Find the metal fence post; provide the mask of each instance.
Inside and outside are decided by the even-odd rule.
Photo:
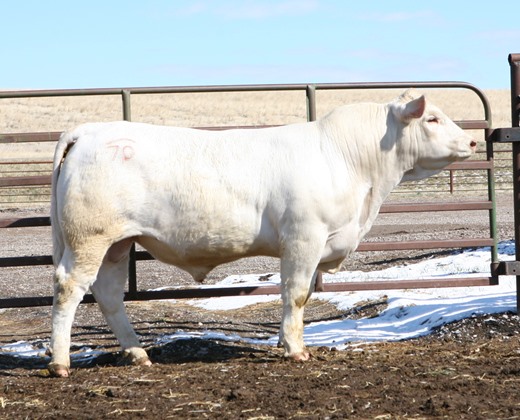
[[[520,261],[520,142],[513,140],[513,183],[514,205],[515,240],[515,249],[516,261]],[[511,109],[512,127],[519,127],[520,103],[520,54],[510,54],[508,58],[511,72]],[[520,313],[520,275],[516,275],[517,304],[517,313]]]
[[[511,83],[511,112],[512,128],[500,128],[488,131],[492,134],[486,138],[491,142],[512,143],[512,163],[514,218],[515,242],[515,261],[501,261],[492,265],[492,270],[495,270],[495,275],[514,275],[516,278],[516,305],[517,313],[520,314],[520,126],[519,122],[520,116],[520,54],[510,54],[508,60],[510,65]]]

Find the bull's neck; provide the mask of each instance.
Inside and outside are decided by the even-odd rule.
[[[396,121],[386,105],[372,105],[364,110],[364,118],[360,118],[354,114],[345,113],[334,117],[328,130],[331,139],[339,153],[348,173],[356,173],[357,182],[369,184],[375,193],[386,197],[400,182],[405,172],[413,167],[410,150],[405,150],[410,144],[403,144],[403,137],[409,136],[409,127],[403,127],[402,123]]]

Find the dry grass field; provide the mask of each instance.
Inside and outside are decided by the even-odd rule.
[[[271,92],[190,93],[131,95],[131,116],[133,121],[187,127],[254,126],[286,124],[305,121],[307,117],[305,91]],[[48,98],[26,98],[0,99],[0,133],[12,133],[62,131],[85,122],[121,120],[123,116],[121,95]],[[49,173],[50,164],[26,165],[19,162],[51,161],[55,144],[51,142],[42,143],[0,143],[0,176],[11,176],[34,175]],[[423,91],[454,120],[484,120],[483,107],[477,95],[471,91],[463,89],[432,89]],[[317,90],[316,97],[318,118],[338,106],[349,103],[362,102],[388,102],[401,93],[402,89],[379,90]],[[48,188],[33,188],[0,190],[0,207],[48,201]],[[489,90],[485,93],[491,105],[493,127],[510,127],[510,99],[508,90]],[[480,150],[484,150],[483,133],[481,129],[472,133],[481,143]],[[445,173],[438,182],[443,185],[432,189],[446,190]],[[419,186],[405,188],[418,190],[423,187]],[[486,189],[484,184],[478,188]]]
[[[132,120],[156,124],[195,127],[257,125],[285,124],[306,121],[306,107],[305,92],[292,92],[192,93],[137,95],[132,96]],[[85,96],[81,97],[0,99],[0,133],[38,132],[47,131],[62,131],[84,122],[120,120],[122,116],[121,97],[117,96]],[[454,120],[473,119],[483,119],[483,108],[476,94],[467,90],[426,90],[428,97],[439,106]],[[401,90],[365,90],[343,91],[317,91],[317,111],[319,117],[336,107],[347,103],[364,102],[388,102],[398,95]],[[490,90],[484,91],[491,104],[494,127],[510,126],[510,99],[508,90]],[[2,160],[11,157],[3,144]],[[23,158],[30,158],[30,152],[27,153]]]

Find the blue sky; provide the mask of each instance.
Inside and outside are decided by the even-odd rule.
[[[277,83],[458,80],[472,83],[481,88],[509,88],[508,53],[520,53],[520,3],[511,0],[477,1],[436,0],[432,2],[396,0],[391,1],[309,0],[199,0],[103,1],[22,0],[1,2],[0,89],[27,88],[31,89]]]

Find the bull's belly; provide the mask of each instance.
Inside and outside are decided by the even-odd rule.
[[[138,236],[135,241],[144,248],[156,259],[164,263],[177,266],[191,274],[196,281],[203,281],[209,272],[214,268],[219,265],[234,261],[246,257],[260,255],[278,257],[276,250],[267,246],[260,246],[252,244],[234,244],[231,248],[223,244],[220,246],[207,246],[192,244],[185,244],[181,247],[147,236]]]
[[[136,237],[136,241],[156,259],[167,264],[174,265],[188,272],[198,281],[202,281],[211,270],[219,265],[234,261],[244,257],[261,256],[280,257],[279,241],[272,229],[263,229],[252,231],[250,227],[239,229],[235,225],[232,229],[229,224],[223,232],[219,232],[183,230],[170,235],[156,231],[150,235],[146,234]],[[367,230],[367,226],[360,227],[358,223],[350,223],[330,235],[323,247],[317,269],[326,272],[334,272],[339,269],[344,259],[354,252]]]

